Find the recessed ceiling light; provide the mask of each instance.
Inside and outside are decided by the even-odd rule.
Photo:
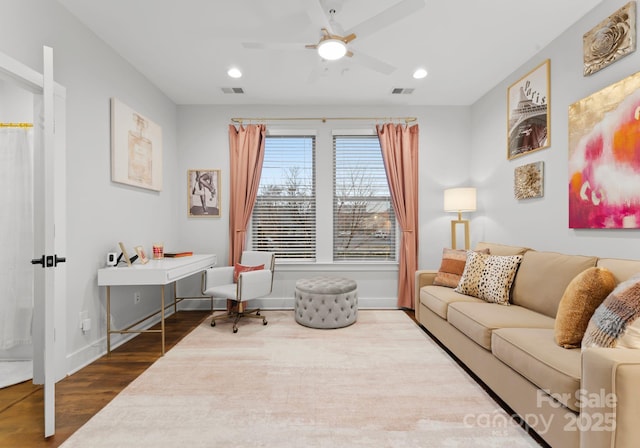
[[[227,73],[229,77],[234,78],[239,78],[242,76],[242,72],[237,68],[233,67],[234,68],[230,68]]]
[[[422,68],[418,68],[413,74],[413,78],[418,79],[422,79],[426,77],[427,76],[427,72],[426,69]]]

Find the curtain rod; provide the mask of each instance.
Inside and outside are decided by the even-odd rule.
[[[285,118],[279,117],[277,118],[231,118],[232,122],[241,124],[245,121],[254,121],[258,122],[271,121],[321,121],[324,123],[329,120],[344,120],[348,121],[353,120],[380,121],[380,120],[403,121],[407,124],[411,122],[417,121],[417,117],[299,117]]]
[[[0,123],[0,128],[29,128],[33,127],[33,123]]]

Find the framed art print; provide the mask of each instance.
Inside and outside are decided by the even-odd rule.
[[[569,171],[568,175],[569,201],[569,228],[608,229],[640,229],[640,71],[569,106]]]
[[[636,47],[636,1],[631,1],[583,35],[583,75],[587,76],[595,73],[623,57],[635,51]]]
[[[190,169],[188,172],[187,194],[188,200],[188,217],[221,217],[220,198],[220,170],[210,169]]]
[[[117,99],[112,97],[111,102],[111,173],[112,181],[142,188],[158,191],[162,189],[163,172],[162,161],[162,132],[160,127],[149,119],[138,113]]]
[[[544,162],[540,161],[516,167],[514,171],[514,198],[520,200],[534,198],[538,198],[543,196],[543,182],[544,184],[543,174]]]
[[[549,108],[550,88],[550,59],[541,64],[509,87],[507,93],[507,158],[512,159],[524,155],[530,152],[545,148],[550,145],[550,112]]]
[[[142,264],[146,264],[149,260],[147,256],[143,247],[144,246],[135,246],[135,248],[134,248],[139,259]]]

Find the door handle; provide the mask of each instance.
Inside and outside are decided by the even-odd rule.
[[[30,263],[34,265],[38,264],[42,265],[43,268],[48,267],[57,267],[57,263],[66,263],[66,257],[58,257],[57,254],[53,256],[47,256],[43,255],[39,258],[32,259]]]

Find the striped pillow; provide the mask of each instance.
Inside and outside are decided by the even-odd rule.
[[[590,320],[582,342],[582,348],[595,347],[618,348],[640,348],[640,273],[619,284],[596,310]]]
[[[443,251],[441,264],[438,272],[433,282],[433,285],[444,286],[452,288],[457,287],[459,283],[466,264],[467,256],[467,251],[444,248]],[[476,252],[480,253],[489,254],[490,249],[486,248]]]

